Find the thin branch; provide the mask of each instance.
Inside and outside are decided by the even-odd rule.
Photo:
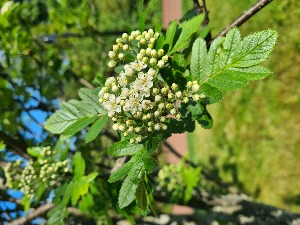
[[[45,205],[43,205],[37,208],[31,212],[29,213],[24,217],[19,218],[12,221],[13,222],[8,223],[8,225],[25,225],[29,223],[31,221],[45,214],[55,206],[53,203],[48,203]]]
[[[259,0],[259,1],[246,11],[232,23],[229,25],[224,29],[215,37],[213,38],[211,42],[217,38],[224,36],[225,36],[230,29],[236,26],[237,27],[241,26],[243,24],[258,12],[274,0]]]
[[[11,149],[9,150],[27,159],[28,159],[32,158],[27,154],[26,155],[25,151],[27,148],[28,147],[26,142],[24,141],[15,139],[11,137],[4,132],[0,130],[0,140],[3,140],[6,145]]]

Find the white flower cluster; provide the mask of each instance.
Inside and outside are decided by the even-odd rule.
[[[123,65],[123,69],[116,78],[110,77],[106,80],[105,85],[99,92],[99,101],[108,112],[108,116],[114,121],[113,129],[122,132],[126,137],[130,134],[135,134],[130,140],[131,143],[136,142],[141,142],[143,137],[152,132],[167,130],[169,117],[180,120],[182,116],[178,111],[176,104],[180,101],[187,102],[191,96],[194,100],[199,100],[201,96],[195,93],[199,90],[199,85],[196,81],[187,83],[187,89],[183,91],[179,90],[178,85],[174,83],[170,87],[157,78],[161,70],[168,62],[168,56],[164,54],[164,49],[154,49],[159,33],[155,33],[152,29],[142,32],[134,30],[130,35],[126,33],[116,40],[116,45],[113,45],[113,51],[108,52],[111,60],[108,64],[109,67],[114,67],[118,65]]]
[[[22,161],[17,161],[6,166],[5,170],[5,174],[8,179],[6,179],[6,186],[13,189],[12,178],[20,180],[18,187],[24,194],[30,198],[34,198],[37,191],[41,182],[52,186],[58,184],[62,174],[64,174],[70,171],[68,167],[68,163],[67,159],[62,162],[56,162],[53,156],[54,152],[48,147],[42,148],[41,156],[44,157],[39,159],[35,162],[30,160],[19,176],[16,176],[20,165]]]

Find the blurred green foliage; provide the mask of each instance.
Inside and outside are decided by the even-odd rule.
[[[300,81],[300,31],[299,27],[300,19],[300,2],[296,0],[289,0],[285,1],[274,1],[244,24],[241,29],[243,35],[262,29],[272,28],[279,32],[279,40],[271,57],[265,64],[275,73],[267,79],[253,84],[249,87],[234,93],[226,93],[224,102],[209,107],[214,118],[214,127],[210,130],[204,130],[198,127],[195,133],[189,135],[190,155],[192,159],[197,158],[197,160],[212,168],[217,167],[219,176],[234,184],[241,190],[245,191],[261,201],[300,212],[300,166],[299,162],[300,158],[300,125],[300,91],[299,87]],[[207,0],[207,6],[210,14],[210,24],[213,36],[219,32],[253,4],[255,0],[247,1],[231,0],[226,2],[219,0],[213,1]]]

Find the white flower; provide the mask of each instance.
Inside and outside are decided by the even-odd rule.
[[[116,57],[116,53],[113,51],[109,51],[109,54],[108,54],[111,59],[114,59]]]
[[[125,58],[125,54],[124,53],[120,53],[118,56],[118,57],[120,60],[124,60]]]
[[[147,73],[149,76],[154,77],[154,76],[156,73],[156,71],[152,68],[150,68]]]
[[[161,101],[161,96],[160,95],[156,95],[155,98],[156,103],[157,102]]]
[[[107,86],[111,85],[116,82],[116,79],[114,77],[111,77],[107,78],[107,79],[105,83],[105,86]]]
[[[109,67],[111,68],[116,66],[116,62],[113,60],[111,60],[108,64]]]
[[[199,84],[193,84],[192,87],[193,92],[197,92],[198,91],[200,87]]]
[[[159,60],[157,64],[158,67],[160,68],[164,67],[165,62],[163,60]]]
[[[147,65],[141,61],[137,61],[139,62],[134,62],[130,63],[130,64],[134,70],[139,71],[140,71],[145,68],[147,67]]]
[[[134,73],[133,69],[130,67],[129,67],[125,69],[125,74],[128,76],[132,76]]]

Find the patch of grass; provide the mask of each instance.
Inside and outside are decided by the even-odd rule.
[[[198,127],[194,133],[189,136],[191,158],[196,159],[207,165],[211,163],[212,158],[216,159],[215,164],[220,170],[223,178],[234,183],[260,201],[300,212],[299,196],[300,192],[300,112],[300,31],[299,27],[300,19],[300,2],[295,0],[290,0],[282,2],[275,1],[269,5],[241,27],[243,36],[261,29],[273,28],[279,32],[279,40],[273,53],[266,63],[275,73],[268,78],[258,82],[253,82],[247,87],[237,92],[231,93],[226,93],[224,101],[208,107],[214,119],[214,127],[210,130],[205,130]],[[207,2],[210,15],[213,36],[256,1],[247,1],[231,0],[227,2],[217,0]]]

